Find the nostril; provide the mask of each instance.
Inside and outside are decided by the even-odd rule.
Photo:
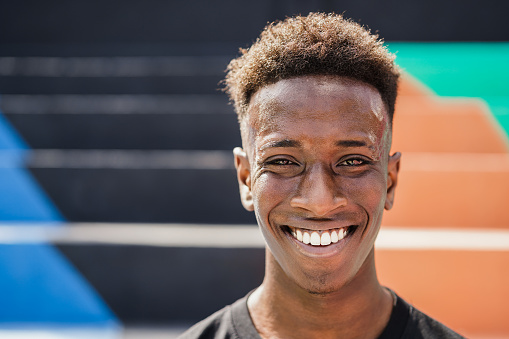
[[[298,190],[290,202],[291,207],[301,208],[311,212],[318,217],[326,216],[331,212],[347,204],[346,198],[340,194],[338,184],[335,176],[325,164],[318,163],[309,167],[304,176],[301,177],[301,181],[299,185]]]
[[[322,217],[328,215],[329,213],[347,205],[347,199],[344,197],[327,197],[325,194],[317,198],[311,198],[299,196],[300,197],[295,197],[290,201],[290,205],[295,208],[301,208],[311,212],[317,217]]]

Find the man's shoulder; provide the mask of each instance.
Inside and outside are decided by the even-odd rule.
[[[440,322],[436,320],[407,303],[403,299],[399,299],[408,307],[409,317],[404,333],[403,338],[416,338],[429,339],[433,338],[450,339],[463,339],[465,338]]]
[[[180,336],[177,339],[214,339],[218,338],[225,339],[253,338],[255,333],[247,308],[247,296],[238,300],[234,303],[225,307],[211,315],[205,319],[197,323]]]
[[[227,335],[231,326],[228,325],[231,324],[231,305],[229,305],[216,312],[204,319],[194,325],[184,333],[177,338],[180,339],[191,339],[226,338],[236,338],[231,336]]]
[[[216,312],[193,326],[177,339],[214,339],[222,338],[229,339],[260,338],[252,323],[247,306],[247,296]],[[417,309],[398,296],[396,296],[396,302],[391,319],[386,329],[380,338],[425,339],[433,339],[437,338],[446,339],[462,339],[463,337],[446,326]]]

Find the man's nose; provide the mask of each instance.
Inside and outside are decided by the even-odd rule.
[[[347,199],[341,194],[341,190],[338,186],[338,179],[333,171],[323,166],[318,166],[310,169],[302,178],[297,194],[291,199],[290,204],[293,207],[305,209],[313,213],[313,216],[320,217],[324,217],[341,207],[347,205]]]

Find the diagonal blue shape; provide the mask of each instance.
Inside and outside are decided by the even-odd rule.
[[[22,138],[15,132],[1,112],[0,113],[0,150],[15,150],[20,152],[29,148]]]
[[[117,324],[115,318],[108,308],[80,275],[62,256],[54,247],[45,244],[25,245],[0,245],[0,289],[1,293],[0,322],[6,324],[55,324],[101,326],[109,326]]]
[[[72,265],[53,246],[45,244],[26,245],[18,244],[5,244],[0,246],[0,327],[15,327],[59,325],[70,326],[90,326],[112,329],[119,328],[118,320],[101,298]],[[19,222],[21,227],[23,222],[62,222],[64,218],[24,167],[24,159],[29,150],[27,145],[19,136],[0,112],[0,222]]]
[[[52,204],[42,191],[38,188],[37,184],[30,174],[25,169],[15,168],[0,168],[0,220],[4,221],[27,222],[41,222],[62,221],[63,219],[60,213]]]
[[[16,221],[35,222],[60,221],[64,219],[59,212],[47,197],[26,169],[23,168],[24,164],[24,159],[29,151],[27,145],[10,125],[4,116],[0,113],[0,220],[5,221]]]

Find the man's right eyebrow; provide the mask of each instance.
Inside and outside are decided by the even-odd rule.
[[[336,146],[343,147],[363,147],[368,146],[366,143],[366,142],[358,140],[341,140],[336,142]]]
[[[301,143],[295,140],[285,139],[283,140],[282,140],[270,142],[262,146],[261,149],[274,148],[293,147],[300,147],[301,145]]]

